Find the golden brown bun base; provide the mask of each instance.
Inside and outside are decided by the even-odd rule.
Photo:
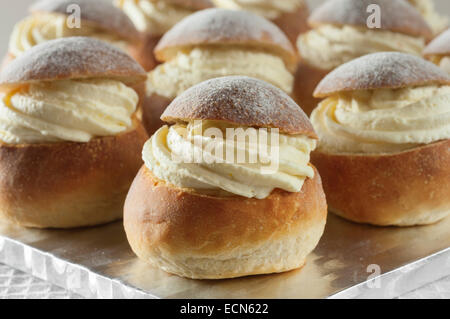
[[[450,214],[450,139],[404,152],[390,155],[337,155],[313,152],[312,157],[312,162],[320,171],[330,211],[355,222],[386,226],[386,225],[409,226],[435,223]]]
[[[12,145],[0,144],[0,218],[24,226],[42,228],[68,228],[97,225],[120,219],[126,194],[136,173],[142,164],[141,155],[142,147],[148,137],[141,124],[136,121],[133,129],[115,136],[96,138],[87,143],[69,143]]]
[[[145,97],[142,104],[142,121],[145,128],[149,136],[152,136],[158,129],[167,124],[163,122],[160,118],[169,104],[173,101],[166,97],[161,96],[157,94],[153,94]]]
[[[297,40],[299,35],[309,30],[308,22],[307,22],[309,14],[309,8],[305,5],[301,7],[296,11],[291,13],[285,13],[271,22],[275,23],[283,32],[284,32],[295,47],[296,47]]]
[[[129,47],[129,54],[148,72],[154,69],[159,63],[153,53],[154,49],[159,41],[161,37],[160,36],[156,36],[149,34],[145,34],[147,35],[143,35],[141,42],[137,45]]]
[[[295,80],[294,84],[293,95],[294,99],[309,117],[314,109],[315,109],[322,99],[316,98],[313,95],[314,92],[317,86],[320,82],[329,72],[328,70],[321,70],[311,66],[305,63],[300,62],[297,70],[295,76]]]
[[[179,188],[158,179],[144,166],[138,174],[129,192],[124,208],[124,224],[129,242],[135,253],[143,260],[170,273],[189,278],[204,279],[218,279],[281,272],[299,268],[304,265],[306,256],[315,248],[323,232],[326,221],[327,207],[319,175],[316,170],[315,178],[306,180],[301,192],[297,193],[276,190],[266,199],[250,199],[238,196],[222,197],[210,196]]]

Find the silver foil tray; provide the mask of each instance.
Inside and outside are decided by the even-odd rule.
[[[324,298],[328,297],[337,298],[392,298],[444,277],[450,275],[450,218],[431,226],[404,228],[380,228],[353,224],[330,214],[324,236],[314,253],[309,256],[307,264],[303,269],[280,274],[248,277],[239,279],[215,281],[207,280],[201,281],[184,279],[153,268],[138,260],[129,247],[121,223],[115,223],[100,227],[67,231],[26,229],[10,225],[0,225],[0,262],[32,274],[88,298]]]

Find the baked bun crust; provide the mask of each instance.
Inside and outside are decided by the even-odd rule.
[[[25,226],[44,228],[68,228],[95,225],[121,219],[123,204],[127,191],[136,173],[142,164],[141,150],[148,137],[142,125],[137,119],[133,118],[133,125],[125,132],[112,136],[94,138],[86,143],[65,142],[42,144],[10,144],[0,143],[0,218]],[[68,79],[101,78],[115,79],[137,88],[146,79],[146,73],[134,60],[123,52],[103,42],[90,38],[77,37],[54,40],[35,46],[7,65],[0,76],[0,89],[8,89],[36,82]]]
[[[387,225],[406,226],[429,224],[437,222],[450,214],[450,139],[432,144],[395,154],[369,155],[331,154],[316,151],[312,153],[312,162],[320,171],[330,211],[345,218],[356,222],[387,226]]]
[[[331,0],[326,2],[314,11],[309,18],[309,24],[313,27],[317,27],[324,24],[343,25],[352,25],[367,28],[367,18],[371,15],[367,11],[369,5],[375,4],[380,7],[382,16],[381,23],[381,29],[427,39],[431,39],[433,36],[432,30],[417,10],[406,1],[402,0]]]
[[[32,13],[53,13],[65,15],[73,14],[69,10],[71,5],[77,5],[81,9],[79,13],[82,20],[93,24],[99,28],[118,35],[123,38],[133,42],[138,41],[140,37],[139,33],[135,28],[131,20],[119,9],[112,5],[111,1],[105,0],[40,0],[29,8]]]
[[[159,63],[153,53],[154,49],[162,37],[149,34],[142,34],[139,44],[132,46],[128,47],[128,53],[144,68],[146,72],[153,70]]]
[[[326,97],[340,92],[360,90],[387,89],[394,89],[415,86],[422,86],[435,84],[450,85],[450,78],[448,74],[432,63],[413,55],[395,52],[381,52],[364,56],[342,65],[331,72],[321,81],[314,92],[314,96],[318,98]]]
[[[0,76],[0,86],[5,87],[15,87],[39,81],[49,81],[70,79],[103,78],[114,79],[122,82],[128,85],[134,85],[145,80],[147,76],[144,69],[134,60],[124,52],[102,41],[86,37],[70,37],[49,41],[38,45],[28,50],[22,55],[4,68]]]
[[[161,117],[163,121],[170,123],[187,122],[194,120],[216,120],[249,127],[278,128],[280,133],[305,135],[311,138],[317,138],[311,123],[306,115],[290,97],[281,90],[266,82],[245,76],[231,76],[218,78],[203,82],[189,89],[175,99],[167,108]]]
[[[294,47],[286,36],[276,25],[265,19],[245,11],[241,11],[221,9],[208,9],[192,14],[177,24],[163,36],[155,49],[155,54],[158,60],[163,61],[167,61],[173,58],[181,50],[200,45],[228,46],[232,45],[265,50],[283,58],[287,66],[291,69],[295,69],[297,62],[297,55]]]
[[[445,31],[431,42],[428,45],[425,49],[423,53],[425,57],[436,56],[443,56],[450,55],[450,29],[446,31]]]
[[[313,93],[317,86],[317,84],[330,72],[327,70],[322,70],[305,63],[299,63],[295,76],[294,86],[293,93],[293,97],[297,104],[299,104],[305,113],[310,116],[312,112],[317,106],[321,100],[321,99],[313,97]]]
[[[144,98],[142,106],[143,110],[142,115],[142,122],[150,137],[152,135],[165,124],[158,115],[163,114],[166,109],[173,100],[157,94],[152,94]]]
[[[129,242],[134,252],[142,259],[170,273],[185,277],[199,279],[218,279],[281,272],[303,267],[306,256],[314,249],[322,235],[326,221],[327,208],[319,174],[315,171],[315,178],[306,180],[301,192],[293,193],[276,190],[266,199],[249,199],[238,196],[222,197],[204,195],[185,189],[180,189],[155,178],[149,170],[144,166],[135,179],[125,202],[124,217],[124,225]]]
[[[271,21],[277,25],[287,36],[295,48],[295,46],[299,35],[309,30],[308,19],[309,13],[309,9],[306,1],[303,5],[294,12],[288,12],[283,14],[277,18]]]
[[[0,143],[0,218],[26,227],[49,228],[67,228],[96,225],[120,219],[122,215],[123,205],[127,192],[136,173],[142,164],[141,149],[147,138],[146,133],[141,124],[135,119],[133,129],[115,136],[96,138],[87,143],[67,143],[10,145]]]

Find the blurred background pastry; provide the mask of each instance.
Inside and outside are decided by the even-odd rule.
[[[353,221],[378,225],[388,225],[409,226],[435,223],[450,214],[450,77],[435,65],[418,57],[407,54],[390,52],[367,55],[343,65],[325,77],[314,92],[317,98],[326,98],[312,113],[311,120],[320,140],[317,151],[312,155],[312,163],[317,166],[322,177],[330,211]]]
[[[4,65],[13,59],[19,56],[29,49],[40,43],[60,38],[76,36],[86,36],[95,38],[109,43],[117,47],[130,53],[136,53],[136,46],[140,40],[140,34],[135,28],[133,24],[123,12],[112,5],[110,1],[106,0],[40,0],[30,7],[30,15],[16,24],[10,37],[9,46],[9,52],[4,62]],[[80,24],[68,16],[79,12],[81,19]],[[74,5],[79,7],[80,11],[72,11]]]
[[[134,181],[126,200],[124,211],[124,224],[129,242],[135,253],[143,260],[170,273],[196,279],[219,279],[287,271],[302,267],[308,254],[314,249],[322,235],[326,220],[327,208],[319,174],[309,162],[310,152],[316,147],[316,135],[307,117],[290,97],[278,88],[263,81],[246,77],[221,77],[204,82],[189,89],[175,99],[163,114],[162,119],[171,125],[160,128],[145,145],[143,152],[144,165]],[[233,139],[228,130],[234,129],[233,133],[257,132],[258,128],[266,128],[267,140],[258,142],[268,151],[257,151],[257,160],[238,162],[227,153],[218,151]],[[227,144],[226,148],[236,155],[239,150],[251,154],[250,142],[243,147],[240,143]],[[279,154],[272,153],[272,147],[275,140],[279,148]],[[202,154],[200,160],[189,160],[186,156]],[[214,137],[210,135],[210,129],[215,132]],[[271,166],[279,160],[279,166]]]
[[[0,219],[10,221],[25,226],[44,228],[65,228],[95,225],[120,219],[126,193],[136,173],[142,164],[140,152],[147,136],[143,127],[134,115],[140,99],[133,86],[145,81],[146,74],[140,65],[122,51],[102,41],[85,37],[72,37],[45,42],[29,49],[5,67],[0,76],[1,99],[0,104]]]
[[[431,42],[428,45],[425,49],[423,53],[426,58],[434,63],[450,74],[450,29],[440,35]]]
[[[408,0],[422,15],[427,23],[429,24],[432,29],[434,36],[439,34],[448,28],[449,24],[449,20],[447,16],[439,14],[436,8],[433,0]]]
[[[152,70],[158,63],[153,54],[154,48],[162,36],[177,23],[183,19],[196,11],[212,7],[210,0],[114,0],[114,4],[124,11],[134,24],[137,29],[143,34],[143,38],[138,50],[140,55],[139,60],[144,61],[143,66],[148,71]]]
[[[143,121],[150,135],[163,125],[160,117],[167,105],[177,96],[192,86],[209,79],[222,76],[245,75],[264,80],[280,88],[287,93],[291,94],[294,79],[293,75],[297,62],[297,56],[294,48],[285,35],[276,25],[265,19],[249,12],[223,9],[207,9],[194,14],[184,19],[165,34],[155,49],[155,56],[163,63],[149,73],[147,84],[147,98],[143,106]]]
[[[305,0],[283,0],[279,1],[267,0],[212,0],[216,7],[228,9],[243,10],[251,12],[272,21],[282,29],[294,45],[296,42],[299,35],[308,30],[307,17],[308,19],[309,11],[308,6]]]
[[[308,21],[313,29],[299,37],[298,46],[301,62],[296,74],[294,89],[294,97],[309,115],[319,101],[312,96],[314,89],[323,77],[335,68],[344,63],[366,54],[385,51],[397,51],[414,54],[420,56],[427,40],[431,39],[433,32],[416,9],[403,0],[329,0],[312,12]],[[381,9],[381,28],[369,29],[367,25],[368,14],[367,9],[370,4],[378,4]]]

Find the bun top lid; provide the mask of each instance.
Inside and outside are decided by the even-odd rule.
[[[450,29],[447,30],[441,34],[431,42],[429,44],[425,49],[423,53],[425,55],[423,56],[440,55],[450,55]]]
[[[382,52],[367,55],[356,59],[340,66],[326,76],[319,84],[314,92],[314,96],[320,98],[326,97],[340,92],[362,90],[385,89],[394,89],[415,86],[422,86],[434,84],[443,85],[450,85],[450,76],[434,64],[416,56],[408,54],[395,52]]]
[[[317,138],[311,123],[306,115],[302,110],[286,93],[269,83],[253,78],[242,76],[232,76],[228,77],[217,78],[203,82],[189,89],[177,97],[167,108],[160,119],[168,123],[187,122],[195,120],[210,120],[227,122],[236,125],[240,125],[248,127],[269,128],[278,128],[280,133],[305,135],[311,138]]]
[[[30,11],[33,13],[52,13],[65,15],[69,16],[69,15],[77,13],[75,6],[78,6],[80,10],[79,12],[82,23],[90,23],[104,30],[118,35],[123,38],[133,42],[140,39],[140,35],[133,23],[123,11],[113,5],[111,1],[105,0],[40,0],[30,7]]]
[[[404,0],[329,0],[315,10],[313,12],[309,18],[308,22],[313,27],[317,27],[324,24],[331,24],[340,26],[345,25],[349,25],[367,28],[367,20],[373,12],[369,10],[369,6],[374,5],[379,6],[381,15],[381,30],[396,32],[416,37],[422,37],[426,39],[430,39],[434,36],[430,27],[418,11],[410,4]]]
[[[282,57],[288,67],[295,67],[297,62],[297,57],[295,49],[285,34],[276,25],[269,21],[250,12],[215,8],[200,11],[189,16],[182,20],[166,33],[160,41],[155,49],[155,54],[159,61],[167,61],[175,57],[179,51],[188,48],[201,45],[231,45],[247,47],[265,50]]]
[[[60,80],[94,78],[106,78],[119,80],[129,85],[133,85],[146,80],[147,76],[145,70],[134,60],[124,52],[105,42],[91,38],[85,37],[71,37],[48,41],[38,45],[30,49],[7,65],[2,71],[0,75],[0,86],[4,88],[16,87],[35,82]]]

